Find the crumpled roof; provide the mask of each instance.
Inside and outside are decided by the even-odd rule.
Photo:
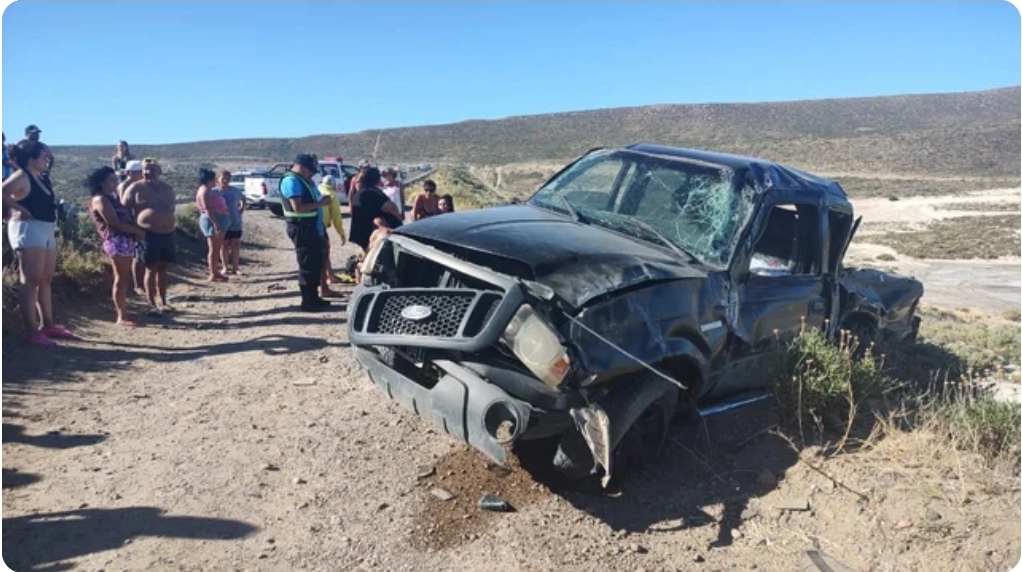
[[[747,156],[641,143],[635,143],[624,148],[629,150],[664,157],[672,157],[691,160],[724,166],[745,177],[747,183],[760,194],[776,190],[791,192],[806,192],[827,194],[838,202],[847,202],[847,195],[843,188],[836,181],[775,162]]]

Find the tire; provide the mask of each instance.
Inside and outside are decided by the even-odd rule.
[[[279,217],[283,216],[283,210],[281,206],[277,204],[268,204],[267,206],[273,215]]]
[[[614,481],[630,470],[647,465],[658,457],[666,441],[671,422],[676,414],[679,397],[679,390],[671,385],[651,401],[628,427],[612,451],[612,476]],[[552,462],[554,468],[566,478],[573,481],[583,480],[597,473],[596,463],[586,441],[576,427],[562,435],[559,446]]]

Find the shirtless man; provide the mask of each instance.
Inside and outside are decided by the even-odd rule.
[[[174,238],[175,224],[175,195],[171,186],[159,180],[161,169],[156,159],[147,158],[143,160],[143,179],[129,186],[125,191],[124,205],[133,212],[138,225],[145,230],[145,236],[139,243],[136,256],[145,266],[145,288],[151,314],[174,310],[167,303],[167,269],[169,264],[176,263],[176,250]],[[160,298],[160,305],[158,309],[156,302],[157,290]]]
[[[136,182],[143,180],[143,166],[142,161],[136,160],[130,160],[126,163],[124,171],[128,177],[118,184],[117,191],[120,201],[124,204],[126,197],[126,191],[129,186]],[[137,257],[133,265],[132,273],[133,277],[132,288],[132,295],[136,294],[140,291],[145,292],[145,266]]]

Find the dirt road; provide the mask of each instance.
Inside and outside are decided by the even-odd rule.
[[[704,429],[679,426],[657,470],[637,474],[613,495],[548,489],[520,469],[507,474],[487,467],[483,458],[387,400],[360,371],[347,346],[344,310],[311,316],[296,312],[295,264],[280,221],[258,211],[247,215],[246,237],[263,245],[249,248],[245,275],[226,284],[207,285],[198,267],[173,280],[179,315],[132,330],[113,327],[106,307],[74,324],[83,339],[49,352],[14,344],[3,349],[3,558],[14,570],[269,570],[795,570],[801,550],[817,546],[857,570],[1008,570],[1019,558],[1019,496],[1017,483],[996,483],[970,458],[936,458],[921,434],[883,440],[876,448],[826,461],[796,451],[775,433],[767,411],[710,417]],[[488,513],[474,506],[485,492],[497,493],[513,504],[514,513]],[[457,496],[444,502],[429,492],[440,487]],[[841,477],[836,482],[810,467]]]

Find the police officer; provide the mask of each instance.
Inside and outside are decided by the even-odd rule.
[[[302,300],[301,310],[309,312],[323,311],[330,307],[330,302],[319,297],[319,291],[323,262],[323,245],[325,232],[321,208],[330,204],[332,198],[321,196],[311,178],[318,172],[318,162],[314,155],[300,154],[295,157],[291,170],[286,173],[280,183],[281,202],[284,216],[287,222],[287,233],[294,245],[299,269],[299,282]]]

